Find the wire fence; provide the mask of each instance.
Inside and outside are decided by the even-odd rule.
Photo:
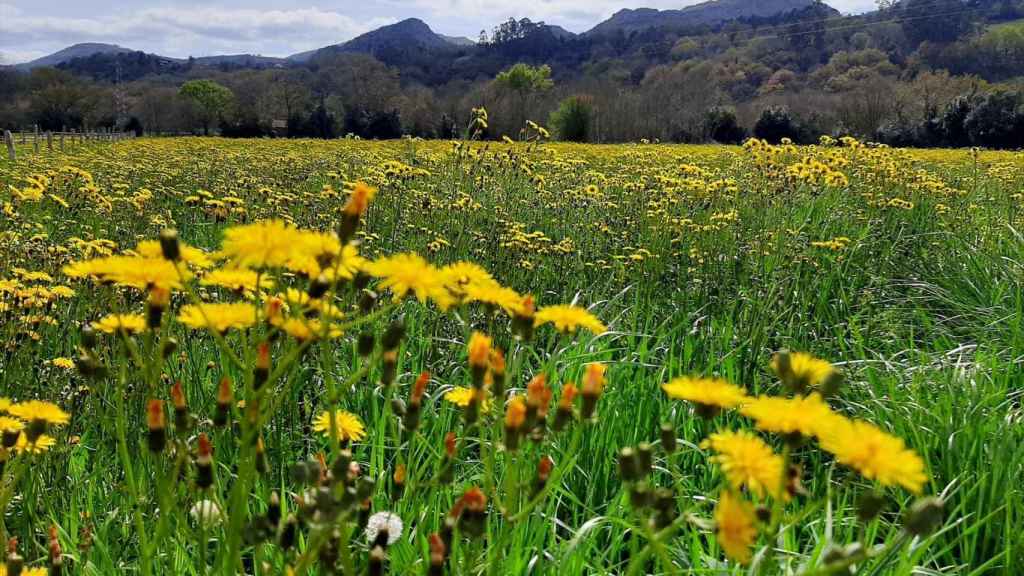
[[[71,146],[80,145],[90,142],[117,142],[135,137],[133,132],[124,132],[102,129],[94,131],[41,131],[37,128],[32,131],[22,131],[18,132],[4,131],[3,139],[6,146],[8,159],[14,161],[18,158],[19,146],[23,150],[29,150],[37,154],[42,150],[52,151],[56,150],[63,151]]]

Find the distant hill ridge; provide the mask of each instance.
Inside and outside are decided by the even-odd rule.
[[[363,34],[345,42],[280,58],[247,54],[202,56],[193,58],[193,63],[206,66],[268,67],[307,62],[322,52],[356,52],[374,55],[386,51],[426,49],[465,48],[475,46],[475,42],[469,38],[446,36],[434,32],[427,23],[417,18],[409,18]],[[712,0],[677,10],[659,10],[647,8],[623,9],[582,35],[593,36],[621,31],[626,34],[651,28],[664,28],[719,24],[730,20],[755,17],[768,17],[805,9],[814,5],[825,5],[819,0]],[[106,55],[129,54],[140,52],[113,44],[95,43],[80,43],[35,60],[17,65],[21,70],[66,64],[78,58],[87,58],[100,54]],[[577,35],[557,25],[547,25],[547,30],[557,39],[573,39]],[[186,59],[149,55],[171,62],[186,62]]]
[[[659,10],[647,8],[625,9],[616,12],[612,17],[596,26],[585,34],[590,35],[599,35],[621,31],[627,34],[649,28],[663,28],[720,24],[732,20],[759,17],[764,18],[801,10],[817,5],[825,5],[819,0],[712,0],[676,10]]]

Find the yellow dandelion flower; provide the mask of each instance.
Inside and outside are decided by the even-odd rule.
[[[61,368],[67,370],[73,370],[76,366],[74,360],[70,358],[64,357],[59,357],[51,360],[50,364],[57,368]]]
[[[819,387],[836,372],[832,364],[827,361],[815,357],[809,354],[800,352],[776,354],[772,359],[771,368],[789,388],[800,392]]]
[[[143,290],[154,288],[167,290],[180,289],[183,281],[187,281],[192,276],[185,267],[161,258],[147,258],[136,256],[113,256],[104,258],[73,263],[64,267],[63,271],[68,277],[79,278],[90,277],[105,283],[111,283]]]
[[[319,320],[298,318],[293,317],[285,319],[279,318],[272,322],[274,326],[293,338],[302,342],[322,338],[324,329],[323,325]],[[333,339],[341,336],[342,332],[336,328],[330,327],[325,337]]]
[[[21,420],[7,416],[0,416],[0,433],[13,433],[22,431],[25,427],[25,423]]]
[[[757,518],[750,504],[741,500],[728,491],[722,491],[714,515],[716,526],[717,541],[728,557],[742,564],[747,564],[752,557],[751,549],[757,537]]]
[[[537,311],[534,321],[535,328],[550,322],[559,331],[565,333],[575,333],[579,328],[583,328],[598,336],[607,331],[607,327],[591,313],[584,308],[568,305],[556,305],[542,308]]]
[[[6,413],[14,403],[8,398],[4,397],[0,397],[0,413]]]
[[[181,261],[200,269],[204,269],[212,267],[214,263],[209,254],[197,248],[179,242],[179,249]],[[163,250],[159,240],[146,240],[139,243],[135,249],[135,251],[138,255],[148,259],[163,259]]]
[[[382,279],[381,287],[391,289],[396,302],[411,292],[421,303],[425,303],[428,299],[433,300],[444,311],[454,303],[454,298],[447,288],[444,274],[416,253],[404,253],[370,262],[366,267],[369,274]]]
[[[856,470],[866,478],[876,481],[885,486],[900,485],[916,494],[920,494],[926,479],[924,460],[913,450],[906,447],[903,440],[887,433],[871,423],[846,419],[837,416],[833,418],[832,426],[821,434],[820,441],[822,448],[836,456],[837,461]]]
[[[218,332],[225,332],[230,329],[244,329],[250,327],[255,323],[256,309],[251,303],[220,303],[193,305],[187,305],[182,307],[178,318],[179,322],[193,329],[212,329]]]
[[[745,486],[754,494],[760,497],[767,493],[777,498],[782,492],[783,472],[783,460],[759,437],[747,430],[726,431],[713,434],[701,444],[702,448],[711,449],[718,453],[710,459],[719,465],[732,487],[737,490]]]
[[[25,421],[35,423],[40,422],[50,425],[58,426],[67,424],[70,419],[70,415],[58,406],[50,402],[35,400],[30,400],[12,405],[8,409],[9,414]]]
[[[229,260],[233,266],[248,268],[271,268],[284,267],[296,256],[296,248],[301,245],[301,234],[297,228],[279,219],[229,228],[225,231],[220,254]]]
[[[834,414],[819,394],[813,393],[805,397],[790,398],[762,396],[748,401],[740,409],[741,414],[755,420],[758,429],[783,435],[798,434],[807,437],[815,436],[830,425],[834,418]]]
[[[336,431],[339,440],[348,441],[359,441],[365,438],[366,434],[364,426],[358,416],[344,410],[338,410],[334,411]],[[331,419],[330,412],[324,411],[319,415],[314,423],[313,430],[330,438],[331,430]]]
[[[478,264],[462,261],[443,267],[440,271],[445,280],[447,288],[456,294],[462,294],[467,286],[471,284],[485,285],[496,284],[491,274]]]
[[[662,386],[663,391],[671,398],[688,401],[710,410],[731,409],[743,403],[747,398],[745,391],[740,387],[720,378],[707,378],[684,376],[672,380]]]
[[[332,255],[326,266],[319,266],[319,260],[318,265],[320,269],[318,274],[311,273],[313,268],[309,268],[306,272],[310,277],[315,277],[321,274],[325,276],[328,281],[351,280],[364,268],[367,262],[358,252],[358,247],[354,244],[350,243],[343,246],[338,254]]]
[[[96,330],[108,334],[113,334],[118,332],[122,332],[130,334],[145,332],[148,328],[146,318],[140,314],[112,314],[92,323],[92,327]]]
[[[44,434],[39,435],[34,441],[30,441],[23,431],[19,436],[16,444],[14,448],[18,453],[25,454],[41,454],[47,451],[56,444],[56,440],[51,436]]]
[[[238,292],[254,292],[257,288],[257,282],[259,282],[259,288],[268,289],[273,287],[274,283],[273,279],[266,275],[261,275],[251,269],[237,268],[214,270],[206,274],[199,283],[205,286],[220,286]]]
[[[467,387],[455,387],[447,392],[444,396],[445,400],[462,408],[468,407],[474,396],[477,392],[476,389]],[[486,394],[480,405],[480,410],[484,413],[489,412],[492,402],[490,398]]]
[[[514,290],[503,286],[493,281],[489,282],[471,282],[462,287],[462,299],[464,303],[476,302],[500,308],[511,317],[523,313],[523,296]]]

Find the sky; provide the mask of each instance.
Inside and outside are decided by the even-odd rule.
[[[584,32],[622,8],[677,9],[701,0],[689,0],[447,0],[234,0],[201,2],[193,0],[0,0],[0,64],[18,63],[40,57],[79,42],[103,42],[171,57],[248,53],[279,57],[342,42],[368,31],[412,16],[425,20],[436,33],[476,38],[482,28],[488,30],[511,16],[560,25],[573,32]],[[829,4],[846,14],[874,8],[875,0],[829,0]]]

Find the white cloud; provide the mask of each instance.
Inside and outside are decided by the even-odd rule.
[[[621,9],[643,7],[662,9],[679,8],[700,0],[517,0],[513,3],[490,0],[344,0],[337,11],[304,4],[312,0],[220,0],[213,6],[198,5],[199,0],[187,0],[180,4],[172,0],[13,0],[0,0],[0,51],[7,60],[25,61],[79,42],[107,42],[162,55],[180,57],[232,53],[252,53],[281,56],[342,42],[359,34],[406,17],[420,17],[439,33],[474,36],[482,28],[489,30],[508,17],[524,18],[560,25],[575,32],[583,32]],[[847,13],[872,9],[875,0],[832,0],[829,4]]]
[[[49,52],[79,42],[108,42],[163,55],[181,57],[214,53],[247,52],[281,56],[340,42],[377,27],[393,22],[393,18],[377,17],[358,20],[337,12],[311,8],[279,10],[228,9],[213,7],[156,7],[122,13],[105,14],[94,18],[31,15],[11,5],[0,4],[0,52],[19,58],[32,54]]]

